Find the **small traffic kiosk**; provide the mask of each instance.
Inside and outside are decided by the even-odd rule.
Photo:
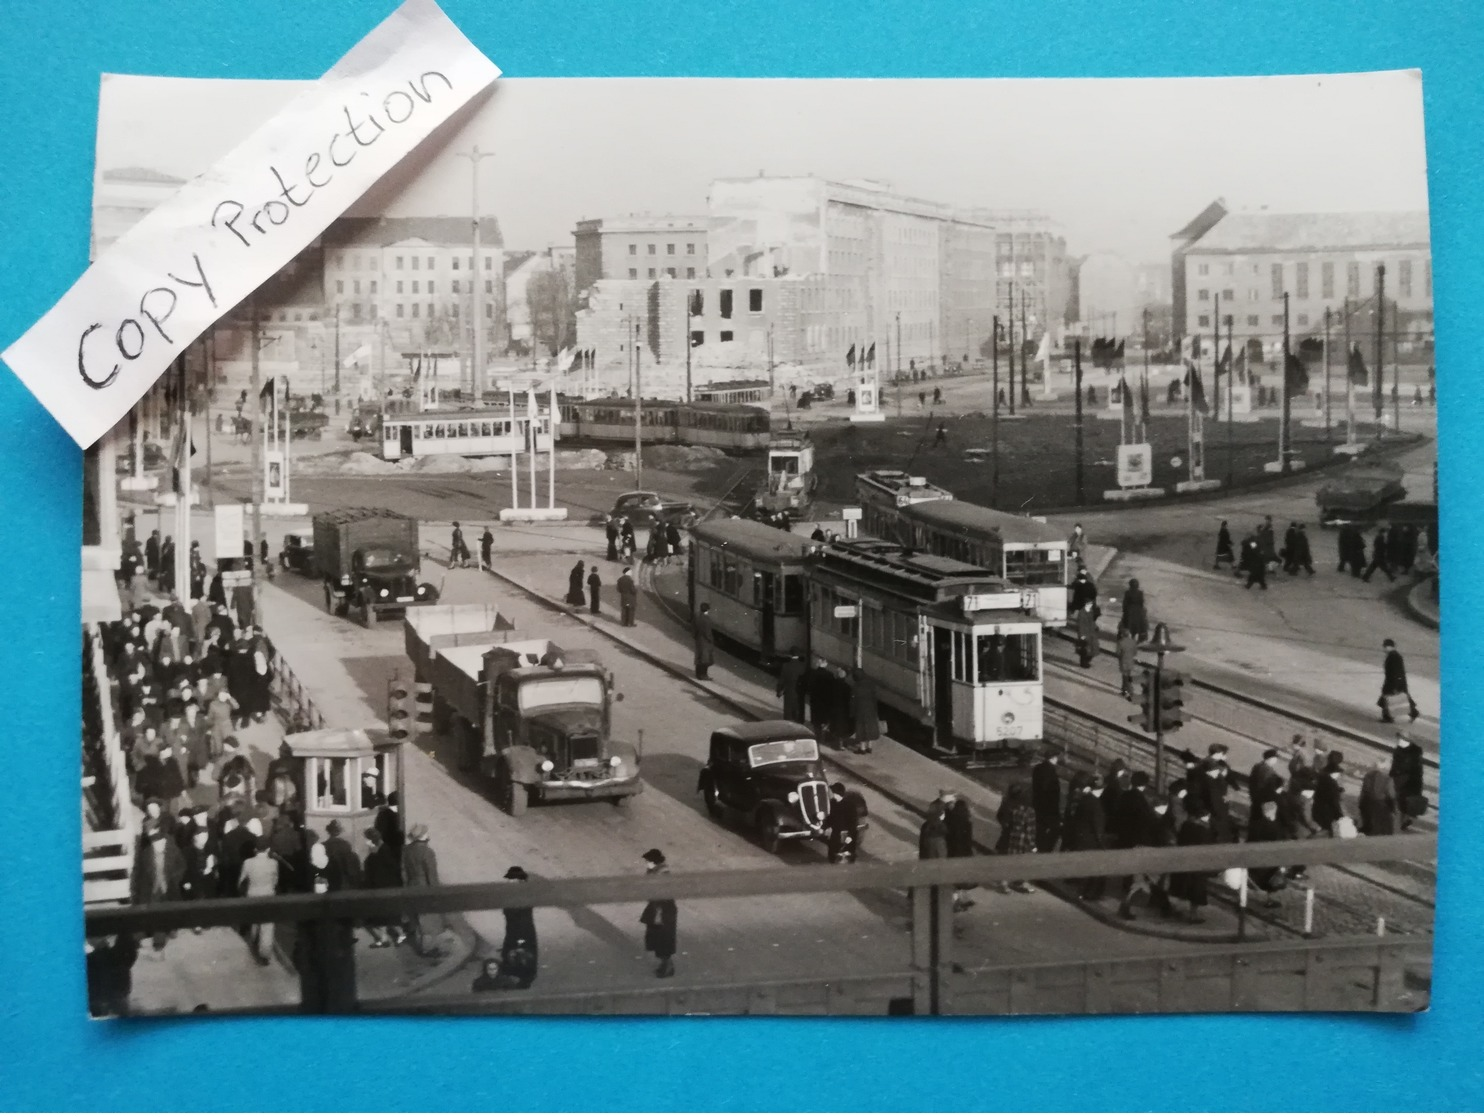
[[[395,792],[399,805],[404,803],[402,743],[383,730],[334,728],[288,734],[284,741],[296,766],[305,826],[323,836],[330,821],[339,821],[345,835],[359,856],[364,857],[369,848],[363,832],[374,824],[378,812],[387,804],[388,796]]]

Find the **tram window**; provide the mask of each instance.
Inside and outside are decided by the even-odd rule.
[[[321,810],[349,806],[347,782],[347,758],[318,757],[310,758],[315,770],[312,786],[314,798],[311,807]]]
[[[464,438],[468,437],[468,423],[459,423],[457,427],[457,437]]]
[[[978,635],[978,682],[983,683],[1017,682],[1034,681],[1038,678],[1037,637],[1033,632],[1009,635],[985,634]]]
[[[424,439],[428,439],[432,438],[434,429],[433,424],[429,423],[422,425],[422,436]]]
[[[441,439],[446,437],[445,432],[446,429],[444,424],[436,424],[434,428],[434,437]]]
[[[783,597],[780,612],[786,615],[797,615],[802,612],[803,605],[802,596],[803,585],[801,575],[788,574],[783,576]]]
[[[1012,583],[1024,585],[1061,585],[1064,580],[1063,562],[1059,559],[1053,560],[1047,550],[1038,548],[1021,550],[1006,550],[1004,554],[1005,575]]]
[[[486,438],[491,437],[492,433],[492,425],[488,422],[482,422],[479,424],[480,430],[480,436]]]
[[[969,633],[953,632],[953,679],[962,682],[974,682],[974,666],[973,661],[974,639]]]

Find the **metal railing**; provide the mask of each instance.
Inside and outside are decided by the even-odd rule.
[[[326,727],[326,720],[308,691],[280,652],[275,651],[273,659],[274,677],[271,693],[277,702],[290,732],[320,729]]]
[[[94,694],[90,697],[97,705],[102,770],[94,775],[91,788],[95,801],[107,804],[109,817],[98,817],[98,829],[85,830],[83,837],[82,868],[85,904],[123,903],[129,900],[135,836],[134,816],[127,760],[113,715],[111,678],[104,657],[101,637],[96,625],[86,625],[83,630]],[[107,787],[99,788],[99,776],[106,782]],[[91,700],[85,690],[84,701]]]
[[[333,938],[312,933],[315,923],[522,907],[576,909],[660,899],[693,900],[784,895],[905,891],[911,915],[908,964],[875,972],[709,984],[674,983],[662,993],[643,989],[653,1011],[735,1011],[739,1003],[757,1011],[831,1011],[849,1001],[853,1012],[938,1014],[966,1011],[1021,1011],[1026,1003],[1046,1003],[1046,1011],[1102,1011],[1102,1005],[1167,1004],[1184,988],[1188,1009],[1264,1007],[1273,997],[1309,1010],[1382,1011],[1425,1007],[1425,995],[1401,1006],[1397,990],[1409,988],[1400,968],[1414,966],[1412,986],[1424,982],[1422,964],[1431,950],[1431,936],[1395,936],[1373,940],[1382,953],[1368,953],[1360,939],[1293,941],[1272,947],[1243,943],[1206,950],[1207,968],[1159,957],[1115,963],[1086,963],[1082,1009],[1059,1002],[1053,965],[967,969],[955,961],[953,891],[958,884],[1028,880],[1066,880],[1134,874],[1197,873],[1298,862],[1312,865],[1402,861],[1436,856],[1436,840],[1419,834],[1383,838],[1018,855],[847,865],[827,865],[507,883],[502,882],[162,904],[122,909],[99,909],[85,913],[87,935],[148,934],[188,927],[295,921],[309,928],[308,941]],[[357,1011],[354,951],[321,961],[311,952],[303,957],[304,1013]],[[596,990],[554,994],[514,992],[470,1003],[471,1012],[554,1012],[640,1009],[627,992]],[[1365,980],[1337,979],[1341,955],[1349,970],[1371,975]],[[1187,992],[1214,973],[1218,993]],[[409,1011],[443,1011],[440,1002],[409,1001]],[[1253,973],[1264,973],[1262,998],[1245,972],[1261,957]],[[1289,983],[1302,978],[1301,997],[1283,984]],[[375,1010],[398,1011],[398,1001]],[[1098,991],[1111,985],[1134,992]]]

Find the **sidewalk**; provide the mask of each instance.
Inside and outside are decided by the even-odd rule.
[[[771,676],[724,653],[704,681],[692,679],[689,631],[673,615],[663,612],[657,597],[684,611],[686,597],[683,568],[674,566],[655,575],[650,567],[640,568],[640,580],[653,596],[641,603],[638,625],[626,628],[607,615],[596,616],[561,604],[559,590],[565,587],[564,567],[550,555],[502,557],[494,576],[569,613],[574,619],[649,660],[685,677],[688,685],[704,690],[749,718],[778,717],[778,705]],[[828,763],[919,817],[940,790],[951,790],[967,801],[975,813],[979,846],[989,853],[998,834],[994,820],[1001,798],[998,792],[891,739],[883,738],[871,754],[861,755],[836,750],[828,753]],[[1234,941],[1238,930],[1235,914],[1219,908],[1209,908],[1206,923],[1197,927],[1145,916],[1129,924],[1116,917],[1116,899],[1089,904],[1063,897],[1097,920],[1128,932],[1200,943]],[[1045,895],[1028,901],[1060,908],[1061,904]],[[600,569],[607,566],[619,567],[600,560]]]

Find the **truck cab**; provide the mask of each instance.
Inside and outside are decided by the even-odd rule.
[[[354,611],[368,628],[384,615],[404,613],[410,606],[433,604],[438,600],[438,588],[419,581],[418,521],[383,509],[345,509],[315,516],[313,567],[323,576],[326,609],[343,618]]]
[[[483,676],[488,701],[482,771],[494,781],[500,805],[511,815],[521,815],[528,802],[605,799],[618,803],[641,790],[638,750],[612,738],[612,704],[624,696],[614,693],[613,676],[589,650],[562,651],[549,641],[539,640],[493,647],[485,653]]]

